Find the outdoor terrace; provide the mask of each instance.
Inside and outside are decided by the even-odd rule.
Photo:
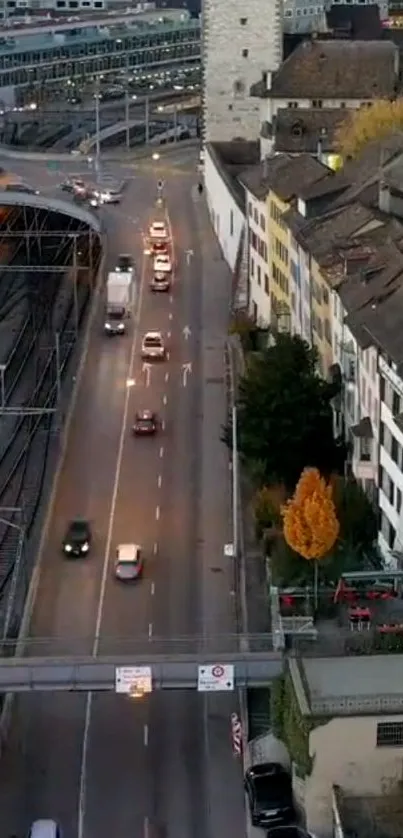
[[[336,589],[319,590],[316,603],[313,588],[271,588],[271,603],[272,629],[286,649],[292,650],[302,656],[337,656],[394,653],[403,652],[403,571],[390,572],[380,571],[376,573],[347,573],[342,576]]]
[[[341,788],[335,787],[335,793],[338,810],[343,828],[344,838],[400,838],[403,834],[403,789],[399,789],[397,792],[383,795],[378,797],[374,796],[353,797],[345,794]]]

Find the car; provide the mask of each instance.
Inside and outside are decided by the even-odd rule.
[[[157,256],[161,254],[168,254],[168,241],[160,241],[156,240],[151,242],[150,247],[150,253],[153,257]]]
[[[266,838],[315,838],[315,836],[299,826],[295,824],[293,825],[281,826],[270,829],[266,832]]]
[[[110,312],[106,321],[104,325],[104,331],[107,335],[111,337],[124,335],[126,331],[126,327],[120,311],[118,312]]]
[[[161,332],[153,331],[149,331],[144,335],[142,343],[141,354],[142,358],[146,360],[163,360],[165,357],[165,347]]]
[[[153,266],[154,274],[159,273],[172,273],[172,260],[168,254],[160,254],[155,257]]]
[[[163,221],[156,221],[151,224],[149,231],[149,236],[151,241],[156,239],[160,239],[167,240],[168,238],[168,233],[166,225]]]
[[[135,544],[121,544],[117,546],[116,555],[116,559],[114,567],[115,576],[119,581],[126,582],[136,581],[142,575],[143,569],[143,562],[142,551],[139,545]]]
[[[152,291],[157,292],[165,292],[169,291],[171,283],[169,274],[165,272],[156,272],[153,276],[150,282],[150,287]]]
[[[15,192],[28,194],[35,195],[39,195],[40,191],[34,188],[22,183],[18,182],[19,183],[10,183],[5,186],[5,191],[10,192]]]
[[[72,183],[72,187],[71,192],[76,196],[93,197],[90,192],[88,185],[81,179],[73,179],[71,183]]]
[[[102,188],[99,190],[94,191],[94,196],[100,200],[102,204],[119,204],[121,200],[121,194],[119,190],[115,189],[106,188]]]
[[[62,191],[69,192],[69,193],[74,192],[75,188],[85,191],[86,187],[84,181],[79,179],[73,178],[65,178],[67,179],[61,183],[60,187]]]
[[[66,533],[63,542],[63,550],[66,555],[70,557],[80,557],[88,554],[91,545],[92,537],[90,525],[86,520],[77,518],[71,521],[68,525]]]
[[[118,258],[117,264],[115,268],[115,272],[133,273],[133,259],[130,255],[126,254],[121,254]]]
[[[33,822],[28,833],[28,838],[62,838],[61,830],[57,822],[52,819],[41,819]]]
[[[157,432],[158,426],[158,420],[155,412],[148,410],[137,411],[133,427],[133,433],[136,435],[153,435]]]
[[[293,800],[292,781],[290,774],[281,764],[273,762],[252,765],[245,773],[245,789],[248,799],[252,824],[254,826],[266,828],[289,825],[296,821],[296,813]]]

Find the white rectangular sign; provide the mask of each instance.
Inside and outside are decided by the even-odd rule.
[[[115,672],[115,692],[129,695],[132,693],[152,693],[152,671],[150,666],[143,667],[116,667]]]
[[[218,691],[234,691],[234,665],[214,664],[212,665],[202,665],[198,666],[198,683],[197,688],[199,692]]]

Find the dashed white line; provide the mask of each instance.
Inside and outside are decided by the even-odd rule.
[[[167,350],[166,355],[166,359],[168,362],[170,358],[170,354]]]
[[[157,521],[159,520],[160,516],[160,507],[158,506],[156,507],[155,516]]]
[[[174,303],[173,302],[173,295],[170,295],[170,304]]]
[[[169,314],[169,320],[172,321],[173,319],[173,314],[171,311]]]
[[[165,375],[165,382],[168,382],[169,378],[169,372],[166,372]]]
[[[161,445],[159,453],[159,457],[162,458],[164,455],[164,447],[162,446]]]
[[[148,628],[148,635],[150,639],[152,636],[153,630],[153,626],[151,622],[150,621]]]
[[[144,838],[149,838],[149,818],[146,816],[145,815],[144,822]]]
[[[168,331],[167,336],[168,339],[172,338],[171,337],[171,333],[172,332]]]
[[[153,551],[154,555],[156,555],[158,551],[158,546],[157,542],[155,542],[153,547]]]
[[[161,428],[163,432],[164,431],[166,426],[165,420],[162,420],[161,424]]]
[[[160,474],[158,477],[158,488],[161,488],[162,482],[162,477]]]
[[[148,745],[149,729],[147,724],[144,724],[144,746],[147,747]]]
[[[153,581],[151,584],[151,595],[154,596],[155,594],[155,584]]]
[[[163,404],[166,405],[167,403],[167,397],[165,394],[163,397]]]

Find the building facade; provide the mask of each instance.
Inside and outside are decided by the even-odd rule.
[[[203,9],[203,57],[204,73],[203,94],[204,142],[223,142],[235,139],[255,140],[259,133],[259,103],[250,93],[251,84],[264,72],[277,70],[282,60],[282,0],[271,0],[264,5],[261,0],[251,0],[247,7],[241,0],[232,0],[228,6],[217,0],[206,0]]]
[[[383,554],[394,563],[398,558],[400,565],[403,555],[403,527],[402,514],[403,478],[403,380],[397,369],[396,365],[385,354],[380,354],[378,364],[380,380],[380,416],[379,439],[379,474],[380,544]]]

